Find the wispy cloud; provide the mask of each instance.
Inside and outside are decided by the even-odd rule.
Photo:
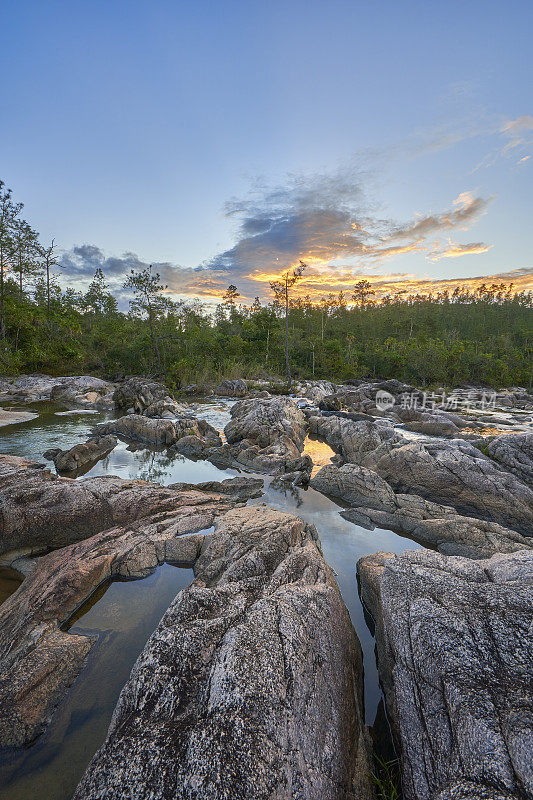
[[[484,253],[491,249],[492,245],[488,245],[483,242],[476,242],[463,244],[455,243],[449,240],[448,244],[443,248],[439,250],[434,250],[431,254],[427,256],[428,260],[435,262],[445,258],[455,258],[467,255],[474,255]]]

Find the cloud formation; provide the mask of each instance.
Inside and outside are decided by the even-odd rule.
[[[478,242],[463,244],[453,243],[450,239],[448,243],[443,249],[434,251],[431,255],[427,256],[428,260],[435,262],[440,260],[443,258],[455,258],[467,255],[481,254],[487,252],[493,245],[488,245],[483,242]]]
[[[183,267],[167,262],[152,263],[173,296],[187,298],[195,297],[211,302],[218,302],[230,282],[237,285],[244,299],[267,295],[269,282],[276,279],[282,271],[304,260],[309,266],[304,284],[318,292],[329,290],[325,277],[329,276],[330,285],[348,286],[360,275],[391,259],[410,254],[424,253],[429,261],[485,253],[491,245],[480,242],[465,244],[444,244],[435,238],[445,231],[465,230],[486,212],[491,199],[475,196],[469,191],[462,192],[444,211],[420,214],[403,223],[376,215],[363,190],[363,175],[352,168],[332,175],[325,174],[308,177],[290,176],[284,186],[268,187],[258,183],[246,198],[229,201],[225,215],[236,224],[236,244],[198,267]],[[122,284],[129,271],[144,269],[148,264],[133,252],[126,252],[120,256],[107,256],[96,245],[84,244],[64,253],[61,263],[65,276],[81,288],[86,287],[97,269],[101,269],[119,298],[123,298]]]
[[[226,216],[236,222],[236,243],[203,265],[204,269],[222,275],[226,273],[239,277],[247,277],[253,269],[270,274],[279,273],[302,260],[309,264],[332,264],[356,258],[360,264],[375,264],[402,254],[425,251],[431,254],[442,251],[441,244],[431,245],[426,239],[451,230],[466,230],[486,212],[492,198],[479,197],[468,191],[461,192],[448,209],[436,213],[420,214],[404,223],[376,216],[363,191],[364,175],[353,167],[342,173],[304,177],[290,176],[285,185],[274,187],[257,185],[248,197],[227,203]],[[473,252],[466,248],[463,255]]]

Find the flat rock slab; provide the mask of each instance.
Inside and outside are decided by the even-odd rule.
[[[0,427],[30,421],[38,417],[38,413],[34,413],[29,411],[12,410],[3,408],[0,408]]]
[[[315,529],[295,517],[259,506],[230,512],[218,521],[215,532],[205,537],[192,586],[180,592],[142,652],[122,692],[104,745],[93,759],[76,792],[76,800],[131,798],[138,800],[201,800],[282,800],[354,800],[372,797],[366,741],[362,725],[362,669],[360,648],[335,581],[318,548]]]
[[[402,554],[378,553],[357,562],[363,597],[375,620],[378,664],[396,743],[401,756],[405,800],[511,800],[533,797],[533,688],[531,678],[533,647],[531,624],[533,613],[533,551],[497,555],[478,561],[420,550]]]

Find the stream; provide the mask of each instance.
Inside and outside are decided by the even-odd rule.
[[[177,592],[193,580],[193,570],[163,565],[147,578],[131,581],[115,581],[98,590],[71,622],[70,631],[94,634],[98,638],[84,669],[57,710],[45,734],[29,750],[6,753],[0,761],[0,797],[4,800],[68,800],[93,754],[103,742],[119,693],[144,645]],[[381,695],[374,653],[374,640],[366,623],[357,588],[356,563],[360,557],[381,550],[400,552],[421,547],[416,542],[387,530],[369,531],[342,519],[339,505],[311,488],[280,488],[276,480],[268,476],[257,475],[265,480],[264,496],[251,501],[297,515],[317,528],[325,559],[335,572],[337,581],[363,649],[366,722],[373,725]],[[206,461],[193,461],[181,455],[170,455],[166,449],[149,449],[120,442],[115,449],[85,473],[85,477],[110,474],[126,478],[139,478],[164,484],[221,480],[239,474],[235,469],[222,470]],[[109,418],[110,414],[79,411],[61,412],[49,404],[37,404],[38,418],[5,427],[0,432],[0,451],[39,460],[44,451],[52,447],[67,449],[87,438],[96,422]],[[191,411],[221,431],[230,418],[231,401],[216,401],[191,404]],[[305,448],[317,466],[327,463],[333,453],[327,444],[307,438]],[[0,574],[1,601],[19,586],[17,575]]]

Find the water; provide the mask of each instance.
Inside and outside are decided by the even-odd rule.
[[[19,756],[14,766],[19,777],[2,796],[2,800],[32,800],[43,794],[51,800],[67,799],[66,786],[76,785],[88,761],[105,737],[108,722],[119,693],[139,652],[178,590],[175,576],[187,572],[164,566],[154,575],[142,581],[113,584],[88,614],[75,624],[98,628],[100,637],[90,656],[88,665],[59,709],[50,729],[25,756]],[[265,503],[273,508],[295,514],[317,527],[325,559],[335,571],[337,581],[363,649],[365,677],[365,709],[367,723],[373,724],[381,695],[374,653],[374,640],[365,621],[356,581],[356,561],[363,556],[383,549],[398,553],[421,546],[388,530],[368,531],[345,520],[339,514],[340,506],[315,490],[283,486],[275,479],[263,475],[266,495],[249,503]],[[206,461],[192,461],[180,455],[169,455],[167,449],[146,449],[120,442],[116,448],[87,472],[85,477],[112,474],[127,478],[141,478],[164,484],[221,480],[239,474],[235,469],[221,470]],[[86,439],[95,423],[106,418],[105,413],[60,415],[47,406],[38,419],[4,429],[0,435],[0,451],[37,459],[49,447],[67,448]],[[221,430],[229,419],[231,400],[193,405],[194,413]],[[304,448],[319,466],[329,462],[334,452],[324,443],[308,438]],[[131,637],[130,644],[119,643],[127,629]],[[91,624],[90,613],[98,616]]]
[[[0,567],[0,606],[12,594],[16,591],[24,578],[17,572],[9,567]]]
[[[14,753],[0,768],[1,800],[69,800],[91,758],[104,740],[118,696],[147,640],[177,593],[193,581],[193,570],[163,565],[147,578],[141,580],[112,582],[99,589],[76,615],[76,619],[67,629],[74,633],[98,637],[89,655],[87,664],[56,711],[49,727],[31,748]]]

